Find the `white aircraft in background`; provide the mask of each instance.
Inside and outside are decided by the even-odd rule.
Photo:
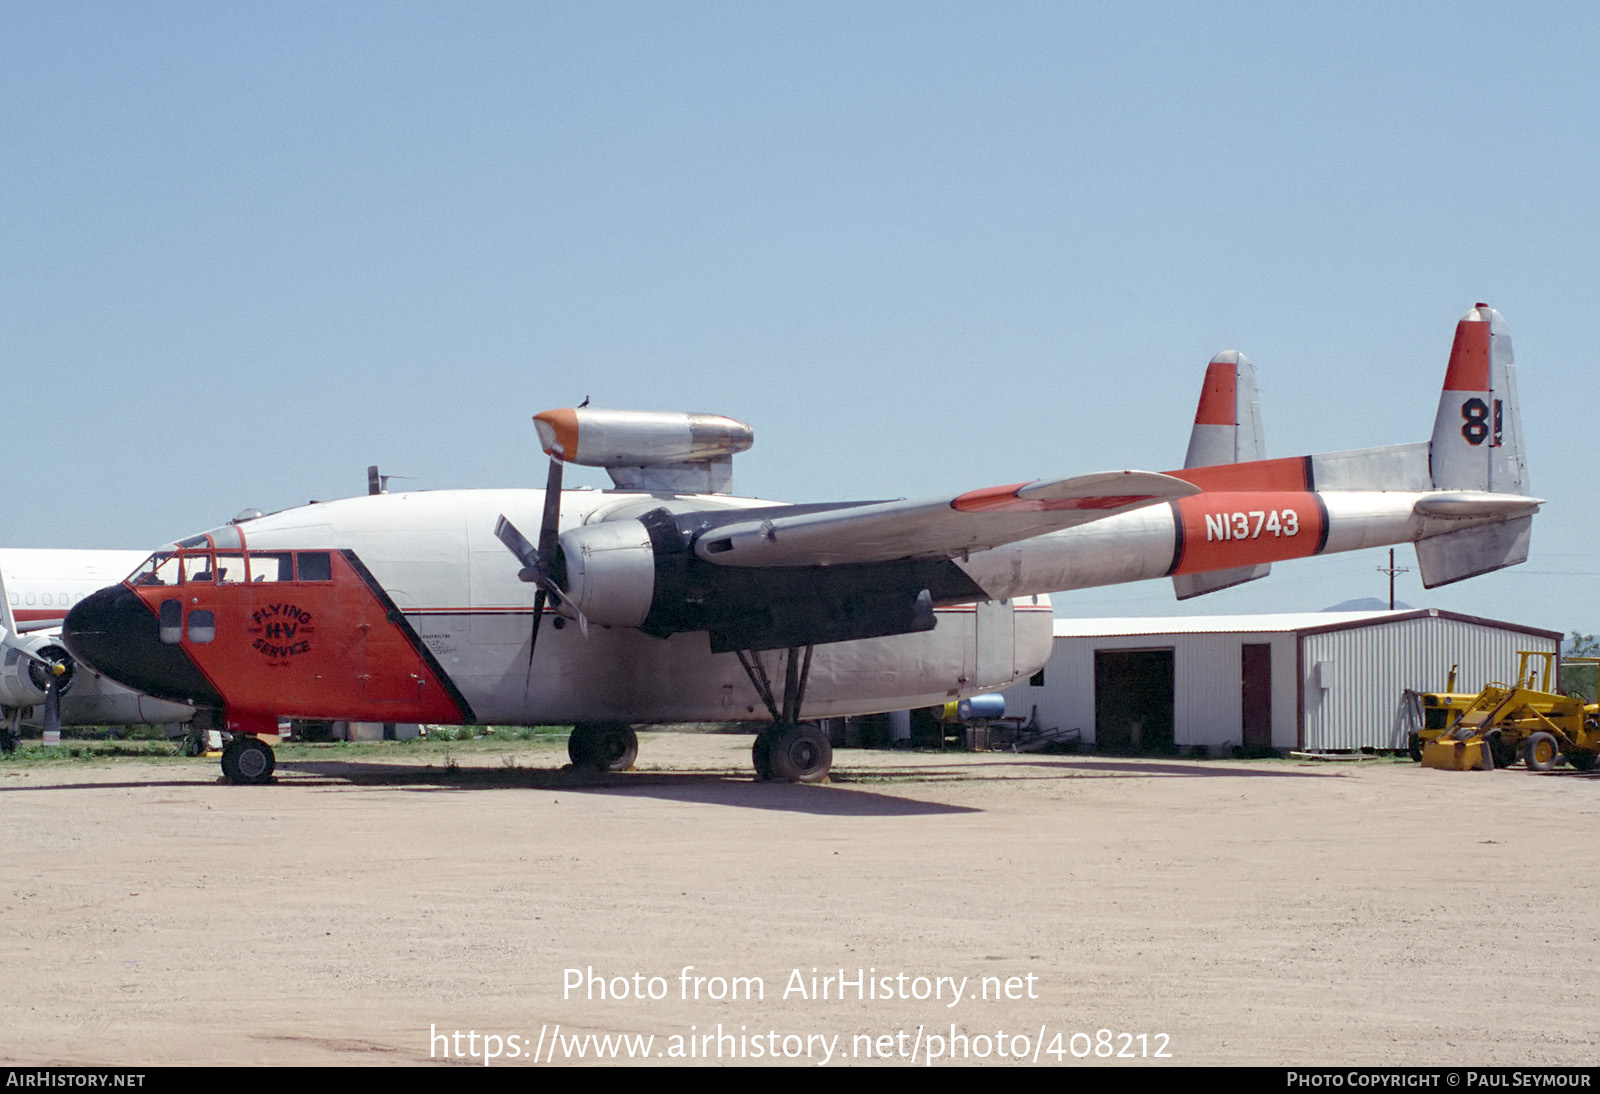
[[[194,717],[194,707],[137,693],[78,665],[61,644],[60,627],[71,606],[100,589],[118,583],[147,556],[137,551],[60,550],[0,548],[0,721],[0,750],[11,751],[22,724],[40,726],[48,733],[67,725],[186,723]]]
[[[472,724],[575,724],[569,750],[575,763],[625,769],[638,749],[630,722],[765,721],[752,753],[761,776],[810,782],[827,776],[832,747],[812,719],[926,706],[1005,687],[1041,668],[1051,649],[1049,593],[1171,575],[1182,597],[1261,577],[1273,561],[1414,541],[1428,588],[1524,561],[1538,499],[1529,496],[1510,340],[1501,316],[1481,303],[1459,322],[1430,441],[1286,459],[1261,459],[1252,381],[1236,359],[1214,362],[1185,469],[1164,473],[1118,471],[1000,486],[922,500],[791,505],[731,496],[731,457],[753,443],[750,427],[726,417],[586,408],[545,411],[533,419],[551,462],[546,490],[462,490],[381,494],[310,505],[227,525],[160,548],[128,580],[74,605],[62,633],[74,657],[132,688],[215,711],[233,736],[221,760],[228,778],[247,783],[270,779],[275,758],[257,734],[274,732],[280,717]],[[561,491],[564,463],[607,467],[617,489]]]

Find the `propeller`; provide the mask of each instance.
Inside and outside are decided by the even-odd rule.
[[[69,654],[59,646],[47,645],[37,652],[30,648],[14,633],[0,625],[0,647],[14,650],[30,662],[28,672],[32,684],[44,692],[44,731],[46,740],[59,740],[61,726],[60,715],[60,696],[72,683],[74,664]]]
[[[523,582],[536,584],[537,590],[534,603],[527,678],[531,679],[532,662],[544,609],[549,599],[554,598],[572,611],[584,636],[588,635],[588,620],[555,579],[554,570],[559,550],[559,518],[563,469],[558,446],[553,452],[545,493],[538,545],[531,543],[502,513],[497,522],[494,534],[523,565],[517,576]]]

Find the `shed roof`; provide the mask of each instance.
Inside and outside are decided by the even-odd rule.
[[[1202,616],[1073,618],[1057,617],[1054,621],[1054,637],[1103,637],[1137,635],[1225,633],[1303,633],[1346,629],[1419,618],[1439,618],[1519,632],[1559,641],[1564,637],[1559,633],[1509,622],[1471,616],[1435,609],[1408,609],[1341,612],[1313,612]]]

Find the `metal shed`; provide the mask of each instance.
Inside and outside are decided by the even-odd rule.
[[[1025,715],[1034,710],[1041,728],[1079,728],[1083,740],[1109,750],[1227,749],[1237,745],[1321,751],[1404,748],[1410,725],[1401,701],[1405,691],[1444,691],[1451,667],[1457,668],[1456,691],[1471,691],[1514,673],[1517,650],[1558,651],[1562,636],[1556,632],[1432,609],[1154,618],[1056,619],[1052,654],[1042,674],[1005,692],[1009,713]]]

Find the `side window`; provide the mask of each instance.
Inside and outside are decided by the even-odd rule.
[[[161,602],[159,613],[159,635],[162,642],[168,644],[178,644],[182,636],[182,602],[177,599],[166,599]]]
[[[330,556],[328,552],[301,552],[297,554],[298,580],[302,582],[332,581]]]
[[[271,583],[293,581],[293,555],[288,552],[267,552],[265,553],[252,553],[249,558],[250,566],[250,579],[251,583],[264,582]]]

